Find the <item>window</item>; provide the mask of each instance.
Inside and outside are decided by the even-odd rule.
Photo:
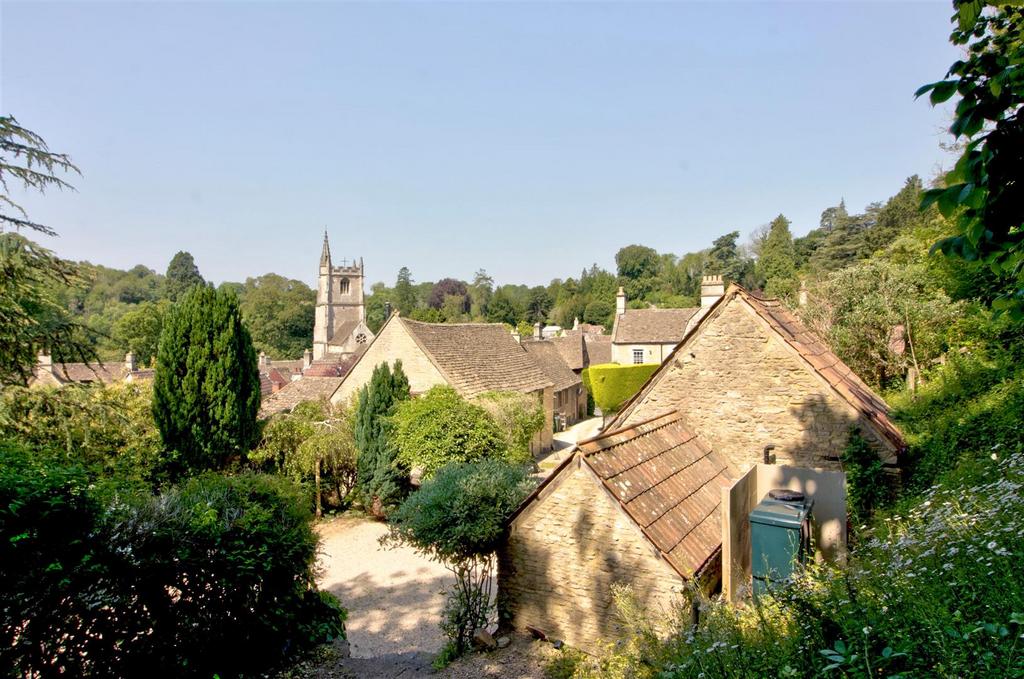
[[[350,288],[350,284],[349,279],[345,278],[341,278],[339,282],[339,293],[344,295],[349,293]]]
[[[367,341],[367,336],[363,333],[359,333],[355,335],[355,340],[357,344],[365,344]]]
[[[633,349],[633,364],[640,364],[644,363],[644,349]]]

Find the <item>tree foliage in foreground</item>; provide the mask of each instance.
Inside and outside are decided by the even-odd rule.
[[[229,459],[246,453],[255,442],[257,434],[256,418],[261,396],[256,356],[249,333],[243,325],[234,293],[198,286],[191,289],[173,309],[165,320],[160,342],[154,381],[153,415],[175,468],[182,473],[223,468]]]
[[[955,220],[958,233],[938,241],[935,246],[947,255],[970,261],[982,261],[1007,281],[1007,290],[992,303],[996,309],[1009,312],[1014,318],[1024,318],[1024,76],[1024,7],[970,0],[955,0],[951,42],[967,52],[949,68],[945,79],[919,88],[917,96],[927,95],[934,106],[959,95],[950,132],[964,147],[956,166],[944,177],[944,186],[924,192],[923,207],[935,204],[945,217]]]

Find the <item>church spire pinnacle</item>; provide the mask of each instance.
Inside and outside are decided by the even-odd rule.
[[[327,232],[325,228],[322,253],[320,263],[320,267],[331,267],[331,258]]]

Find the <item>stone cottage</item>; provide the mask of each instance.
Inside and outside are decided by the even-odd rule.
[[[67,362],[53,362],[51,354],[39,353],[32,377],[29,380],[29,386],[48,386],[59,387],[69,384],[112,384],[120,382],[130,382],[140,380],[152,380],[155,370],[140,367],[133,353],[128,351],[123,361]]]
[[[553,384],[553,413],[561,420],[561,424],[565,426],[571,425],[586,417],[587,402],[581,378],[566,365],[553,340],[523,340],[521,345]]]
[[[611,361],[622,365],[652,363],[662,363],[682,340],[688,332],[725,292],[722,276],[704,276],[702,280],[700,307],[671,309],[652,308],[642,309],[628,309],[625,291],[620,287],[616,297],[616,306],[611,343]]]
[[[779,302],[731,284],[725,295],[712,305],[639,392],[623,406],[607,428],[622,428],[668,412],[683,411],[688,423],[740,472],[762,459],[764,446],[772,445],[779,464],[836,469],[853,427],[857,427],[887,465],[895,469],[905,444],[899,431],[889,419],[887,404]]]
[[[542,405],[545,416],[545,426],[531,446],[535,454],[550,451],[552,444],[554,385],[524,348],[514,339],[503,324],[479,323],[445,324],[419,322],[406,319],[395,313],[387,321],[349,370],[331,398],[334,403],[345,402],[357,394],[360,388],[369,382],[375,367],[383,362],[393,366],[399,359],[409,380],[411,392],[417,396],[435,385],[446,384],[452,387],[463,397],[469,399],[489,391],[513,391],[534,395]]]
[[[722,490],[733,476],[726,461],[686,427],[679,413],[671,413],[584,441],[524,502],[510,520],[508,537],[498,553],[498,603],[502,624],[518,629],[530,627],[588,652],[598,651],[600,642],[619,636],[612,600],[611,584],[629,584],[639,601],[648,611],[669,613],[682,599],[688,580],[709,592],[720,577],[721,518],[720,513]]]

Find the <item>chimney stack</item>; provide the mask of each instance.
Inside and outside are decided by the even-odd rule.
[[[385,302],[385,321],[391,318],[392,312],[392,305],[390,301]]]
[[[265,352],[261,351],[258,358],[258,366],[259,372],[263,373],[268,370],[269,366],[269,360]]]
[[[808,294],[805,281],[801,279],[798,294],[798,303],[801,307],[807,305]]]
[[[135,356],[133,352],[130,351],[126,353],[125,360],[125,367],[128,373],[134,373],[138,368]]]
[[[626,297],[623,286],[620,286],[617,293],[616,298],[616,315],[623,315],[626,309]]]
[[[37,362],[39,370],[52,374],[53,370],[52,354],[41,349],[38,354]]]
[[[521,344],[521,336],[517,328],[513,327],[511,331],[512,338],[517,342]]]
[[[310,367],[313,359],[311,350],[307,348],[304,352],[302,361],[303,371]]]
[[[701,307],[706,308],[710,307],[724,295],[725,289],[722,275],[706,275],[702,277],[701,290]]]
[[[539,321],[534,324],[534,339],[539,340],[543,339],[543,334],[542,325]]]
[[[578,317],[574,317],[573,326],[573,330],[578,330],[579,328],[579,321]]]

